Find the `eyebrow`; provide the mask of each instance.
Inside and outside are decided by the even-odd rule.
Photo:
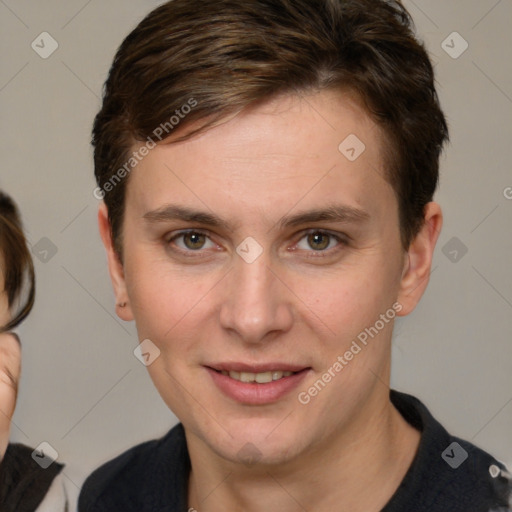
[[[365,210],[345,205],[330,205],[326,207],[298,213],[290,216],[285,216],[278,222],[277,226],[281,228],[290,227],[295,227],[299,225],[320,222],[360,223],[369,220],[370,216]]]
[[[197,223],[207,225],[214,227],[222,227],[228,230],[231,226],[228,223],[218,216],[212,213],[200,211],[183,206],[173,205],[167,205],[163,207],[143,214],[143,218],[151,223],[168,222],[168,221],[179,220],[192,223]]]
[[[328,207],[300,212],[292,215],[287,215],[281,218],[274,227],[284,228],[293,227],[304,224],[323,222],[361,223],[368,220],[371,216],[365,210],[345,205],[329,205]],[[167,205],[165,206],[148,212],[143,215],[144,219],[151,223],[169,222],[175,220],[180,220],[185,222],[202,224],[212,227],[223,228],[227,230],[234,230],[235,226],[213,213],[193,209],[188,207],[176,205]]]

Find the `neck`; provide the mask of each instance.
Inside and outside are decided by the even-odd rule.
[[[211,453],[207,446],[187,437],[192,468],[189,483],[189,506],[200,512],[218,512],[228,510],[236,512],[255,512],[263,510],[279,510],[283,512],[296,512],[300,510],[328,511],[335,510],[350,510],[354,512],[380,511],[395,492],[412,462],[420,440],[420,433],[408,424],[390,402],[388,391],[382,385],[382,390],[361,411],[359,418],[341,432],[335,434],[299,457],[278,467],[269,465],[249,466],[228,462]]]

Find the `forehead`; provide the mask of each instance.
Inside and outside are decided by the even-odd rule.
[[[135,203],[139,210],[155,208],[174,200],[200,202],[227,209],[241,202],[254,212],[273,211],[280,205],[289,208],[300,201],[303,206],[322,197],[332,202],[336,197],[354,208],[367,196],[371,204],[373,196],[389,192],[389,184],[385,181],[382,154],[383,137],[380,129],[352,98],[330,91],[304,96],[282,96],[267,103],[244,111],[201,134],[183,142],[159,144],[137,165],[130,177],[127,196],[127,203]]]

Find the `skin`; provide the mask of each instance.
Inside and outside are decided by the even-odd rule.
[[[21,370],[21,350],[19,342],[16,336],[10,333],[0,333],[0,460],[3,459],[9,440],[11,421],[15,408],[18,384]],[[4,277],[2,269],[3,265],[0,265],[0,308],[0,326],[7,324],[11,318],[7,297],[4,287]]]
[[[375,323],[396,301],[402,305],[400,316],[412,312],[427,286],[434,248],[443,221],[437,203],[427,204],[424,226],[406,252],[401,245],[397,201],[392,188],[383,177],[382,146],[386,142],[378,128],[356,102],[339,93],[325,91],[304,97],[285,96],[241,113],[190,141],[156,147],[138,165],[129,178],[123,232],[123,265],[113,249],[105,205],[99,208],[99,228],[107,251],[111,276],[118,304],[117,313],[125,321],[135,320],[140,340],[150,338],[162,354],[147,368],[160,394],[185,427],[192,468],[189,485],[189,506],[201,511],[329,510],[379,511],[397,489],[415,455],[421,434],[407,424],[389,400],[390,360],[392,321],[306,406],[297,401],[297,392],[307,390],[349,347],[358,334]],[[283,361],[311,368],[298,388],[270,405],[239,404],[218,390],[204,366],[219,361],[253,363]],[[283,217],[328,206],[341,205],[367,212],[364,220],[305,222],[297,226],[281,227],[278,223]],[[218,215],[231,225],[210,227],[197,222],[169,219],[150,222],[147,214],[173,204]],[[337,148],[350,133],[365,143],[367,149],[352,163]],[[235,252],[238,245],[250,235],[264,248],[255,262],[248,264]],[[258,457],[252,463],[238,453],[249,442],[257,448]],[[320,236],[320,245],[306,235],[319,230],[331,233],[347,243]],[[181,229],[206,231],[206,238],[175,237]]]

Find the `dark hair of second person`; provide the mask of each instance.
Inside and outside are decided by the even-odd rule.
[[[24,234],[20,214],[13,200],[0,190],[0,266],[4,279],[4,292],[7,296],[7,303],[10,311],[16,308],[13,316],[6,325],[0,326],[0,332],[8,331],[19,325],[29,314],[33,306],[35,298],[35,276],[33,263]]]

